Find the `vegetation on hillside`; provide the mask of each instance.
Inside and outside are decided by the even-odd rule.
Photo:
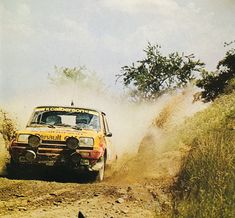
[[[204,101],[212,101],[216,99],[219,95],[224,94],[228,94],[234,91],[235,89],[235,49],[230,49],[226,54],[224,58],[220,61],[219,62],[217,66],[217,71],[213,72],[207,72],[205,69],[202,73],[202,78],[198,80],[197,79],[196,85],[204,90],[201,93],[201,97],[202,97]]]
[[[173,216],[186,217],[234,217],[235,211],[234,203],[235,201],[235,155],[235,97],[235,93],[223,96],[218,99],[206,110],[197,114],[192,118],[188,120],[183,128],[180,132],[180,140],[186,145],[190,147],[190,151],[183,162],[178,179],[173,188],[174,204]]]

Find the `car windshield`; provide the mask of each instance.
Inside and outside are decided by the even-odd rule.
[[[51,127],[55,126],[59,126],[70,127],[77,129],[88,129],[99,130],[100,128],[100,123],[98,113],[96,114],[91,113],[84,111],[77,111],[73,112],[67,111],[61,111],[55,110],[57,111],[35,111],[29,123],[29,126],[34,125],[47,125]]]

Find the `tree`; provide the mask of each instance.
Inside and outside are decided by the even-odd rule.
[[[209,72],[205,71],[202,74],[202,79],[199,79],[196,83],[197,86],[205,90],[201,91],[201,95],[202,99],[206,102],[212,101],[220,95],[223,94],[227,94],[233,92],[235,89],[235,49],[229,49],[231,50],[227,51],[225,57],[220,61],[219,62],[217,66],[217,71],[213,72]]]
[[[122,67],[121,74],[117,75],[118,79],[122,78],[124,85],[132,88],[132,96],[136,99],[144,99],[149,100],[154,99],[164,93],[171,90],[185,86],[188,83],[195,78],[195,72],[199,72],[204,65],[200,60],[195,60],[193,54],[186,56],[182,53],[181,55],[177,52],[171,53],[167,56],[162,55],[159,49],[162,48],[158,45],[151,45],[149,42],[147,48],[148,49],[144,50],[146,56],[143,60],[137,61],[137,65],[133,63],[131,66],[126,66]]]
[[[49,74],[49,79],[51,83],[57,86],[67,85],[71,86],[72,84],[72,88],[78,90],[78,89],[83,90],[83,91],[87,89],[92,90],[96,90],[94,91],[100,92],[105,91],[106,87],[102,80],[95,72],[91,72],[87,70],[84,66],[70,68],[68,67],[59,67],[55,66],[55,70],[54,74]]]
[[[50,73],[49,78],[50,82],[56,85],[63,85],[72,82],[76,83],[78,82],[82,83],[89,78],[86,72],[85,73],[86,69],[85,67],[76,67],[72,68],[64,67],[59,67],[55,66],[55,71],[54,75],[51,75]]]

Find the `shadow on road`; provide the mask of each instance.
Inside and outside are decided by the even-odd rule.
[[[64,183],[91,183],[95,182],[95,174],[92,172],[87,171],[81,172],[79,172],[65,168],[57,167],[59,168],[51,167],[40,167],[36,166],[34,167],[30,167],[20,166],[16,168],[12,168],[9,164],[6,168],[6,174],[1,176],[0,177],[4,177],[9,179],[30,180],[52,181]]]

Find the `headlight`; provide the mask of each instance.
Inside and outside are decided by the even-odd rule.
[[[66,141],[66,146],[67,144],[68,148],[73,149],[77,149],[79,145],[79,142],[77,138],[73,137],[69,137]]]
[[[40,142],[40,137],[34,135],[30,135],[28,138],[28,144],[32,147],[34,148],[39,146]]]
[[[17,139],[18,142],[28,142],[28,137],[31,135],[25,134],[20,134]]]
[[[80,137],[79,140],[79,146],[82,147],[93,147],[94,143],[94,139],[92,138],[84,137]]]

